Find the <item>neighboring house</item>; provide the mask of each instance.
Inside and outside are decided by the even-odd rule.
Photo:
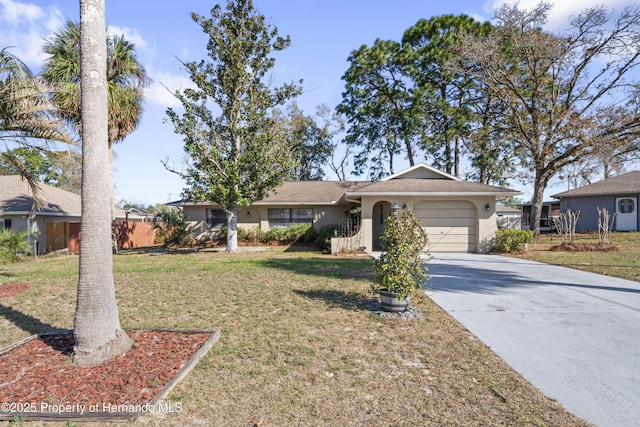
[[[128,208],[123,210],[125,215],[125,219],[130,217],[135,219],[135,221],[152,222],[156,219],[156,215],[148,211],[143,209],[133,208]]]
[[[519,209],[497,204],[496,207],[497,223],[498,229],[509,229],[514,230],[521,229],[522,219],[521,210]]]
[[[335,240],[332,253],[347,249],[362,249],[369,252],[381,250],[380,238],[385,220],[394,204],[412,209],[427,232],[429,240],[429,250],[436,252],[488,252],[492,247],[497,228],[496,215],[496,200],[522,193],[499,187],[465,181],[425,165],[420,164],[381,180],[373,182],[349,181],[287,181],[266,198],[240,210],[238,217],[238,226],[246,228],[257,227],[264,230],[274,227],[286,227],[298,223],[311,223],[318,231],[326,226],[338,226],[352,221],[354,211],[359,210],[358,228],[353,236]],[[187,226],[197,239],[212,237],[222,227],[226,225],[226,214],[213,202],[178,201],[169,204],[182,207]]]
[[[613,231],[640,231],[640,212],[638,208],[638,201],[640,197],[640,171],[633,171],[572,190],[552,195],[553,198],[559,199],[562,212],[573,211],[581,211],[576,226],[576,232],[594,231],[598,229],[598,208],[607,210],[611,215],[615,214],[613,226]]]
[[[25,179],[17,175],[0,176],[0,228],[7,228],[17,232],[28,231],[35,239],[35,248],[38,254],[42,254],[66,248],[78,246],[81,215],[81,196],[43,183],[39,183],[39,193],[40,206],[34,206],[33,192]],[[144,218],[130,214],[126,214],[122,209],[116,209],[116,221],[139,221]],[[126,228],[130,235],[134,228],[130,225]]]
[[[547,201],[543,202],[540,223],[540,232],[555,232],[556,230],[554,218],[559,218],[561,210],[559,201]],[[524,230],[531,230],[531,216],[532,204],[521,204],[521,228]]]

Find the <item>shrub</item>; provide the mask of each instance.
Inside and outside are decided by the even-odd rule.
[[[496,232],[496,239],[494,249],[499,252],[509,252],[522,250],[525,244],[531,242],[534,236],[532,230],[517,230],[503,229]]]
[[[427,243],[427,237],[420,222],[410,209],[398,210],[387,218],[385,224],[385,230],[381,238],[385,250],[378,259],[374,260],[374,269],[377,277],[371,287],[371,292],[378,292],[384,290],[398,293],[398,299],[404,299],[414,290],[420,289],[428,279],[421,255]]]
[[[270,243],[274,242],[281,243],[292,243],[300,241],[309,242],[314,238],[315,234],[312,224],[297,224],[287,228],[279,228],[275,227],[263,232],[259,233],[259,240],[263,243]]]
[[[302,237],[302,241],[305,243],[314,243],[317,237],[318,233],[315,229],[312,224],[309,224],[309,225]]]
[[[30,253],[30,246],[27,237],[27,231],[19,232],[14,232],[8,229],[4,229],[0,234],[0,257],[4,262],[15,263],[21,253]]]
[[[166,246],[171,244],[180,245],[191,243],[193,237],[188,233],[181,209],[167,209],[159,212],[154,222],[154,227],[158,230],[157,235],[158,240]]]
[[[238,240],[248,243],[256,243],[260,240],[261,230],[256,227],[248,229],[241,227],[237,227]],[[226,232],[225,235],[226,238]]]
[[[340,225],[329,225],[322,228],[317,234],[315,238],[315,243],[323,250],[331,250],[331,238],[335,237],[338,233],[340,229]]]

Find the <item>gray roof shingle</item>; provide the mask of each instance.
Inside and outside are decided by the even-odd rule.
[[[356,189],[369,183],[349,181],[287,181],[261,201],[255,202],[256,205],[267,204],[271,205],[280,203],[287,204],[335,204],[341,201],[345,193]]]
[[[589,196],[611,195],[640,194],[640,171],[634,171],[613,177],[572,190],[552,195],[552,197],[558,199],[570,197]]]
[[[0,214],[11,215],[25,215],[31,212],[33,200],[33,193],[26,180],[22,179],[19,175],[8,175],[6,176],[0,176]],[[81,214],[81,196],[40,182],[38,185],[40,193],[39,198],[42,205],[35,210],[37,215],[72,216],[80,218]],[[116,207],[115,212],[116,218],[121,219],[126,217],[133,218],[139,217],[136,215],[127,215],[124,210]]]
[[[503,197],[521,194],[521,192],[505,188],[461,180],[422,164],[420,164],[379,181],[287,181],[262,200],[252,203],[256,205],[268,205],[287,204],[291,205],[318,204],[335,205],[347,198],[355,198],[370,195],[415,195],[426,196],[433,195],[462,196],[485,195]],[[173,206],[216,205],[208,201],[193,201],[181,200],[168,204]]]
[[[479,183],[460,180],[438,179],[401,178],[385,181],[380,181],[369,183],[349,193],[355,195],[379,194],[384,193],[409,194],[422,194],[429,195],[433,194],[488,195],[506,196],[520,194],[517,191],[500,187]]]
[[[0,176],[0,213],[7,214],[21,214],[28,213],[32,210],[33,193],[26,180],[22,179],[19,175],[10,175],[8,176]],[[58,215],[81,216],[81,196],[49,185],[40,183],[39,186],[41,206],[36,209],[36,213]]]

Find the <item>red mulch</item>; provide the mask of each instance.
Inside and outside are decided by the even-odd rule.
[[[71,354],[74,343],[72,334],[52,335],[34,339],[0,355],[0,403],[34,403],[39,411],[43,402],[50,405],[74,404],[93,405],[99,402],[114,405],[144,405],[163,388],[207,341],[212,333],[191,333],[171,331],[127,331],[135,346],[126,354],[94,367],[81,367],[71,364]]]
[[[28,283],[11,282],[9,283],[0,283],[0,299],[18,294],[27,290],[29,287]]]

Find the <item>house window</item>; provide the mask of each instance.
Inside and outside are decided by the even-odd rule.
[[[291,209],[291,224],[309,223],[313,223],[313,209],[301,209]]]
[[[627,199],[620,199],[618,202],[618,212],[622,214],[629,213],[633,213],[635,208],[635,204],[633,199],[625,198]]]
[[[269,227],[279,227],[286,228],[295,224],[306,223],[313,223],[313,209],[305,208],[281,209],[283,208],[269,208],[268,213]]]
[[[8,218],[7,219],[1,220],[0,221],[0,230],[5,229],[11,230],[12,220],[13,219]]]
[[[219,229],[226,226],[227,220],[226,213],[221,209],[207,209],[206,214],[208,227],[211,229]]]

